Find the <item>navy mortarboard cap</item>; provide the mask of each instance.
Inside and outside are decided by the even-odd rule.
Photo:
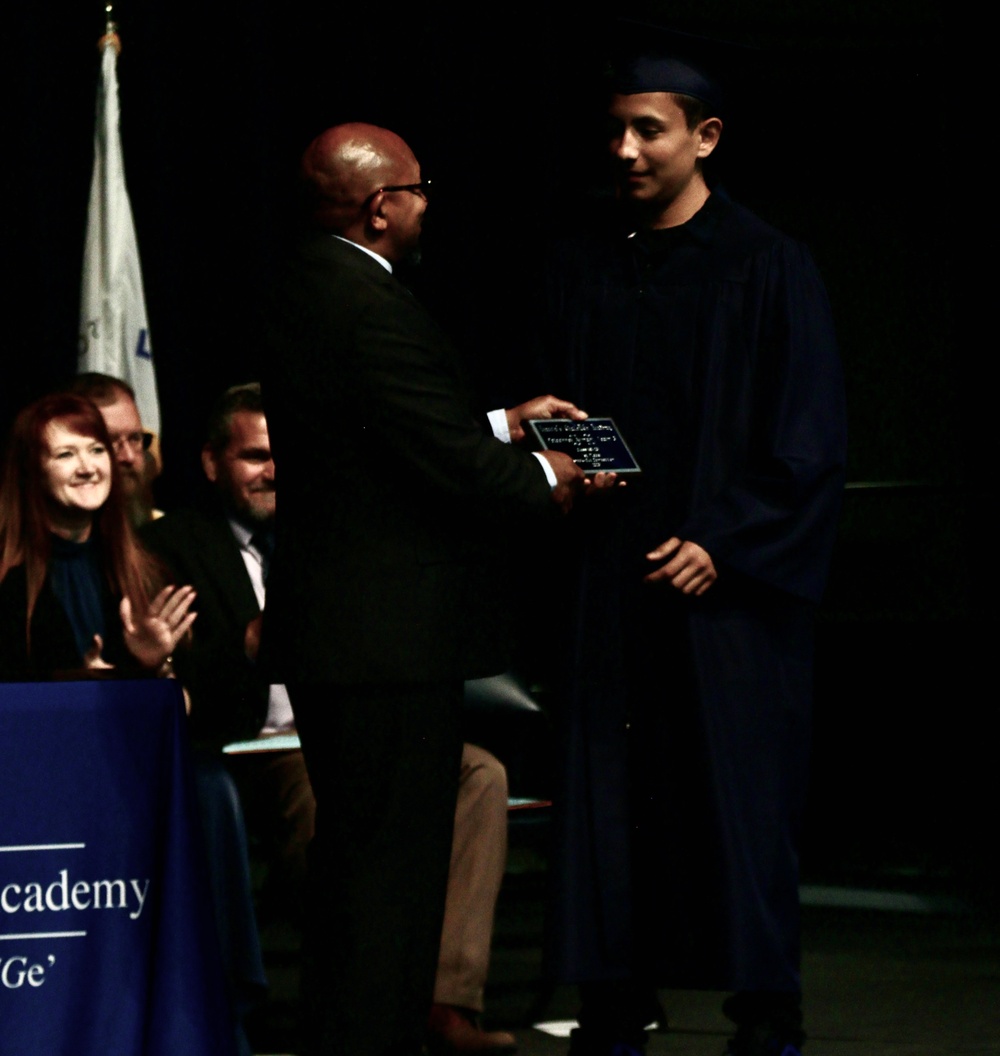
[[[614,52],[610,64],[610,87],[618,94],[635,94],[649,92],[674,92],[700,99],[718,116],[724,109],[724,80],[728,80],[744,49],[735,44],[640,22],[622,19],[616,23]]]

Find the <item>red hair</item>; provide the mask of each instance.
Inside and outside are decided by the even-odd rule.
[[[112,453],[111,441],[101,413],[89,399],[70,393],[59,393],[46,396],[26,407],[16,416],[9,439],[0,480],[0,583],[14,566],[25,565],[27,585],[27,635],[30,648],[30,621],[46,575],[51,554],[51,522],[47,511],[43,459],[48,450],[45,435],[49,422],[58,421],[69,431],[98,440]],[[137,611],[144,611],[162,579],[158,564],[139,544],[126,517],[117,468],[112,457],[112,478],[109,497],[93,517],[100,563],[113,594],[128,597]]]

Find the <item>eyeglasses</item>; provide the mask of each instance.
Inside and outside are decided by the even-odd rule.
[[[431,180],[427,179],[416,183],[401,185],[389,185],[379,188],[371,193],[365,200],[363,204],[367,206],[378,194],[401,191],[411,193],[421,198],[426,202],[429,200]]]
[[[148,432],[132,432],[130,433],[122,433],[116,434],[111,437],[111,445],[114,450],[119,451],[122,447],[127,447],[134,451],[143,451],[148,450],[151,445],[154,436]]]

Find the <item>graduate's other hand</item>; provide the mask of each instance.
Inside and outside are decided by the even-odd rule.
[[[560,507],[564,513],[568,513],[571,508],[574,497],[582,486],[585,479],[584,473],[576,463],[565,453],[556,451],[544,451],[537,453],[548,462],[557,479],[557,485],[551,491],[552,498]]]
[[[551,395],[537,397],[505,411],[511,441],[515,443],[523,439],[525,434],[521,424],[523,420],[534,419],[566,418],[574,420],[584,420],[588,417],[587,413],[571,402]]]
[[[664,543],[646,555],[647,560],[654,562],[667,561],[661,567],[643,578],[650,583],[666,583],[687,595],[700,596],[711,587],[718,576],[710,555],[702,547],[691,541],[683,541],[676,537],[672,537]]]

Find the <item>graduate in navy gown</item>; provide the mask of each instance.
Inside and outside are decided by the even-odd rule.
[[[576,511],[580,564],[564,738],[551,955],[559,979],[581,983],[583,1007],[571,1051],[576,1056],[644,1053],[643,1028],[658,985],[734,991],[724,1008],[738,1026],[727,1051],[735,1056],[796,1056],[804,1039],[800,1008],[797,828],[805,789],[810,716],[813,610],[823,591],[841,495],[845,445],[842,381],[825,290],[808,251],[708,186],[701,168],[723,134],[717,88],[690,60],[660,54],[630,59],[617,67],[609,109],[609,144],[616,169],[619,209],[613,225],[575,240],[553,256],[547,290],[547,341],[557,390],[592,414],[613,417],[642,468],[642,478],[600,491]]]

